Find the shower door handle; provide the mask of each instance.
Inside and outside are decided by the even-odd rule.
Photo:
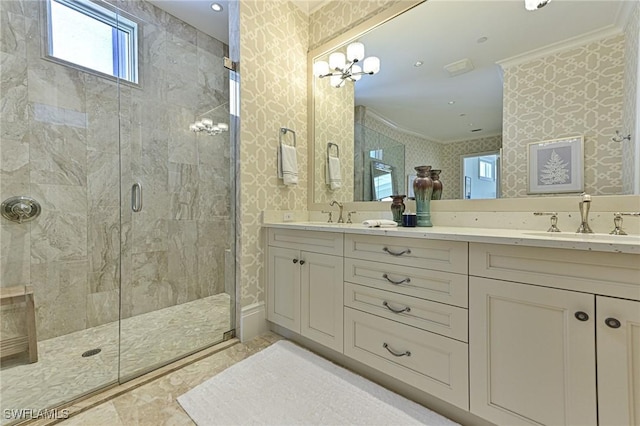
[[[131,204],[132,212],[141,212],[143,205],[143,201],[142,186],[139,182],[135,182],[132,187]]]

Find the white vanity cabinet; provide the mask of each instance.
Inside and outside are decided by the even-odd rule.
[[[350,234],[345,236],[345,341],[344,354],[468,411],[468,390],[467,243],[396,237]]]
[[[341,353],[343,349],[343,234],[323,232],[268,229],[267,266],[267,320],[282,326]]]
[[[637,255],[494,245],[471,243],[470,248],[470,272],[469,288],[470,408],[472,413],[498,424],[521,425],[638,425],[638,394],[640,383],[640,277]]]

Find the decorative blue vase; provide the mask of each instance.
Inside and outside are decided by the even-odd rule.
[[[431,170],[431,166],[417,166],[415,168],[417,175],[413,182],[413,188],[415,196],[417,215],[417,227],[432,227],[433,225],[431,221],[430,204],[433,191],[433,182],[430,176]]]

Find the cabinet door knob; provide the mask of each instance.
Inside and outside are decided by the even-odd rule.
[[[613,328],[615,329],[620,327],[621,325],[620,321],[614,318],[609,317],[611,318],[605,318],[605,324],[611,328]]]
[[[305,261],[304,260],[300,260],[300,265],[304,265],[305,263]]]
[[[298,259],[295,259],[294,257],[293,262],[294,264],[298,262]]]
[[[589,315],[586,313],[582,311],[579,311],[575,313],[575,317],[580,321],[588,321],[589,319]]]

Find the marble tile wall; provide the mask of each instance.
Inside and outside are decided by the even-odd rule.
[[[119,311],[120,271],[122,267],[122,317],[132,316],[224,292],[225,272],[225,250],[232,246],[234,233],[230,216],[231,154],[228,132],[214,137],[188,131],[189,124],[202,117],[228,123],[228,78],[221,62],[229,47],[141,0],[111,0],[140,24],[140,85],[118,84],[114,80],[42,59],[39,0],[0,1],[0,36],[1,178],[0,198],[28,194],[41,202],[44,211],[36,221],[20,225],[1,220],[0,237],[2,243],[0,285],[4,287],[30,284],[34,286],[39,341],[117,320]],[[17,333],[22,325],[18,306],[2,310],[2,335]],[[130,208],[131,183],[140,181],[144,190],[144,211],[133,215]]]

